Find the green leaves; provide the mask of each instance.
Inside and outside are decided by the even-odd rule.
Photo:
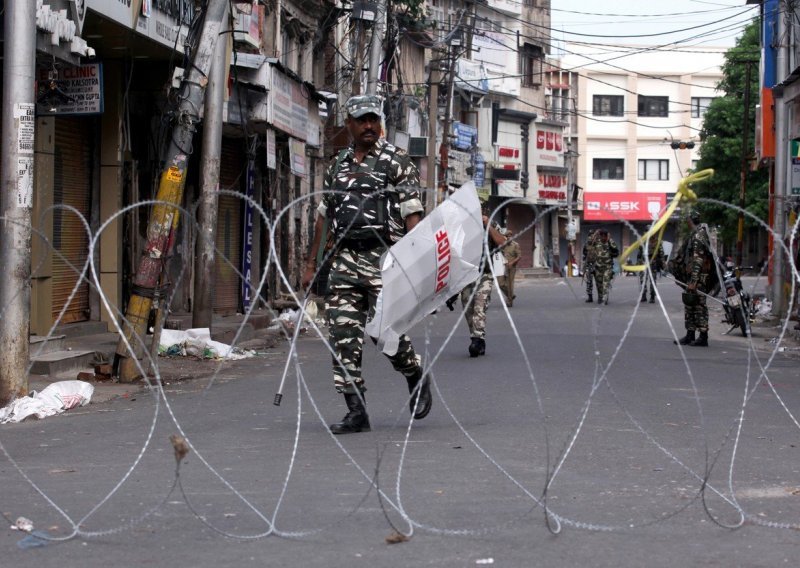
[[[740,202],[741,184],[744,100],[747,61],[751,61],[750,80],[750,99],[747,124],[747,164],[745,202],[745,210],[765,220],[768,209],[768,172],[765,168],[750,172],[751,161],[754,157],[755,107],[759,98],[758,64],[759,44],[759,22],[754,22],[747,27],[735,46],[726,52],[722,79],[718,85],[726,94],[713,100],[705,114],[699,160],[696,169],[714,168],[716,174],[706,181],[696,184],[695,188],[699,197],[715,199],[738,206]],[[720,205],[702,204],[700,208],[706,221],[712,226],[716,226],[726,248],[732,247],[737,240],[738,211]],[[757,223],[745,216],[745,227],[755,227]]]

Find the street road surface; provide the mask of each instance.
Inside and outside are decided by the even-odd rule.
[[[435,397],[431,415],[410,427],[405,382],[370,345],[365,350],[366,399],[373,431],[333,438],[324,427],[345,415],[343,399],[333,391],[329,356],[322,341],[309,331],[297,342],[297,366],[289,369],[282,406],[273,405],[290,345],[284,343],[266,356],[238,362],[212,382],[198,379],[168,384],[163,398],[145,392],[133,398],[92,405],[56,417],[0,427],[2,510],[9,524],[23,516],[52,538],[68,537],[79,522],[82,535],[36,548],[20,548],[24,532],[2,530],[2,566],[295,566],[299,567],[498,566],[775,566],[796,564],[800,512],[798,359],[789,351],[770,353],[778,329],[756,326],[752,343],[735,332],[724,337],[719,308],[713,308],[710,347],[678,349],[672,338],[684,335],[679,290],[671,281],[659,281],[663,303],[637,305],[638,277],[616,277],[608,306],[585,303],[579,278],[519,281],[514,307],[506,314],[495,295],[490,311],[486,356],[469,359],[466,326],[458,312],[441,311],[412,330],[417,350],[434,363]],[[183,434],[193,446],[177,474],[171,434]],[[387,544],[399,533],[412,534],[406,542]]]

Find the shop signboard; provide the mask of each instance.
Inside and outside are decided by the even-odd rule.
[[[584,216],[584,221],[652,221],[656,219],[666,206],[666,195],[662,193],[612,192],[596,192],[586,191],[583,196]]]

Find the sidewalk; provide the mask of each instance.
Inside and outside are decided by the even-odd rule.
[[[95,333],[97,327],[79,324],[60,326],[53,335],[66,335],[63,341],[66,350],[74,352],[89,352],[94,354],[87,366],[46,374],[29,374],[29,391],[40,391],[54,382],[79,379],[90,383],[95,387],[91,403],[97,404],[121,398],[132,398],[147,388],[146,382],[141,379],[128,383],[121,383],[102,374],[103,369],[100,365],[112,365],[120,335],[114,332]],[[215,316],[211,330],[211,338],[215,341],[231,345],[236,337],[235,347],[263,353],[283,340],[283,333],[266,309],[252,312],[246,322],[243,314],[222,317]],[[219,360],[198,358],[189,356],[158,356],[157,365],[160,378],[165,384],[181,380],[208,377],[218,370]],[[191,314],[170,314],[165,323],[165,328],[183,330],[191,328]],[[146,357],[142,364],[151,380],[155,380],[155,373],[148,368],[148,362]],[[236,364],[236,361],[228,361],[226,365]],[[35,352],[32,347],[31,352],[32,358]]]

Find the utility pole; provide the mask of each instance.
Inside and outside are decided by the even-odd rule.
[[[377,94],[378,90],[379,75],[380,65],[383,58],[383,51],[382,46],[383,42],[384,24],[387,12],[385,0],[377,0],[377,5],[375,19],[373,23],[372,32],[370,43],[370,53],[366,94],[373,95]]]
[[[224,13],[228,4],[227,0],[210,0],[207,6],[201,34],[189,67],[185,71],[179,94],[179,103],[169,144],[165,149],[162,156],[165,168],[162,172],[156,198],[159,203],[152,206],[147,232],[147,243],[133,281],[133,292],[128,302],[120,340],[116,351],[115,370],[120,382],[131,382],[139,378],[138,361],[145,349],[144,341],[149,314],[163,273],[166,267],[166,258],[173,244],[174,231],[177,227],[185,182],[189,156],[196,127],[199,122],[198,110],[202,104],[212,60],[219,37]]]
[[[425,203],[425,209],[431,212],[436,206],[437,183],[436,170],[436,149],[438,118],[438,110],[439,84],[441,80],[441,75],[440,64],[438,60],[433,60],[430,64],[429,107],[427,159],[428,164],[426,185],[427,189]]]
[[[743,260],[744,207],[745,208],[746,183],[748,171],[748,144],[750,93],[750,89],[751,67],[752,61],[748,60],[744,62],[746,67],[745,77],[742,140],[740,172],[740,187],[739,208],[736,251],[737,249],[736,266],[741,267]]]
[[[437,204],[445,199],[448,193],[448,163],[450,143],[450,134],[455,75],[457,59],[454,48],[448,47],[448,60],[449,66],[447,82],[447,95],[442,140],[440,152],[439,189],[437,197]]]
[[[192,328],[211,328],[213,317],[213,300],[212,295],[215,279],[215,257],[218,209],[218,197],[223,121],[223,101],[225,89],[227,40],[220,35],[215,46],[205,98],[203,125],[203,145],[201,151],[201,193],[198,208],[198,232],[196,245],[192,311]],[[227,16],[228,7],[226,2],[222,20]],[[244,116],[244,109],[240,109],[242,121],[247,120]]]
[[[786,225],[785,207],[789,184],[788,171],[789,167],[787,125],[788,114],[782,88],[773,88],[774,100],[775,127],[774,190],[772,197],[773,218],[771,227],[775,236],[771,243],[772,260],[770,285],[771,283],[772,314],[782,318],[787,307],[784,291],[784,262],[786,258],[782,247]],[[787,77],[787,67],[789,44],[788,40],[783,39],[779,42],[776,60],[776,85],[780,85]],[[787,31],[785,17],[778,17],[775,38],[784,38]]]
[[[30,316],[31,238],[31,210],[33,202],[34,143],[35,137],[35,97],[34,93],[36,46],[36,3],[29,0],[5,0],[4,31],[2,116],[2,161],[0,165],[2,180],[1,206],[4,219],[0,249],[0,262],[5,273],[0,281],[0,347],[0,406],[4,406],[18,396],[27,394],[28,387],[27,373],[29,354]]]

